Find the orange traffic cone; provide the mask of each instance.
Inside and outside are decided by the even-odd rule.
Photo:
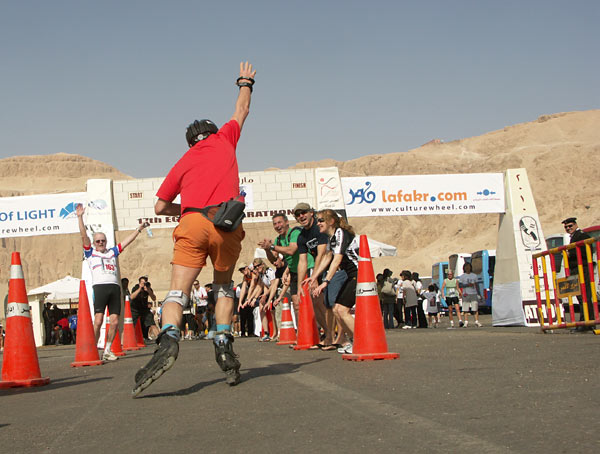
[[[346,360],[357,361],[384,359],[397,359],[400,354],[388,352],[380,305],[370,252],[366,235],[360,235],[360,243],[356,294],[355,327],[352,354],[343,354],[342,358]]]
[[[288,301],[288,297],[283,299],[282,308],[281,325],[279,328],[279,335],[280,341],[275,345],[288,345],[295,344],[297,339],[295,330],[292,318],[290,305]]]
[[[138,318],[135,325],[135,330],[136,342],[138,347],[142,348],[146,347],[145,341],[144,340],[143,333],[141,327],[141,320],[138,316]]]
[[[111,352],[115,354],[115,356],[124,356],[126,355],[123,351],[120,339],[120,335],[118,327],[116,329],[115,336],[111,345]],[[108,340],[108,333],[110,324],[109,323],[109,312],[107,306],[106,315],[105,340],[105,346]]]
[[[96,345],[94,332],[85,283],[82,279],[80,283],[79,300],[77,318],[77,331],[76,344],[75,361],[70,365],[73,367],[92,366],[105,364],[100,359]]]
[[[0,381],[0,388],[41,386],[50,383],[49,377],[42,378],[39,366],[31,318],[31,312],[27,297],[23,272],[19,252],[12,253],[9,287],[8,302],[6,309],[6,333],[2,369],[2,381]]]
[[[125,299],[125,309],[123,341],[123,350],[128,351],[141,349],[137,345],[130,306],[129,298],[128,295]]]
[[[309,292],[308,284],[306,282],[303,286],[303,294],[301,297],[299,312],[298,334],[297,345],[294,346],[294,350],[306,350],[318,344],[320,339],[314,313],[313,304]]]

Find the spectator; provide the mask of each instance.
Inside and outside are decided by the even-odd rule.
[[[257,244],[265,250],[268,260],[274,264],[277,259],[277,254],[282,254],[289,270],[290,276],[290,290],[292,301],[292,306],[297,320],[299,306],[298,283],[298,265],[300,256],[297,241],[303,228],[297,226],[290,229],[289,221],[286,215],[282,213],[278,213],[272,216],[273,227],[278,235],[274,242],[268,239],[263,240]],[[311,271],[314,267],[314,259],[312,255],[307,255],[307,268]]]
[[[69,326],[69,322],[66,316],[62,315],[56,323],[58,328],[58,333],[55,344],[57,345],[61,343],[65,345],[69,344],[71,340]]]
[[[309,279],[309,286],[313,285],[319,276],[323,273],[322,283],[317,286],[315,293],[319,295],[324,292],[327,306],[333,306],[333,313],[344,331],[350,339],[348,343],[338,348],[339,353],[352,353],[353,347],[354,319],[350,311],[355,304],[358,268],[359,240],[351,226],[333,210],[327,209],[319,212],[316,220],[320,233],[325,235],[328,239],[324,256],[322,261],[317,261],[315,272]],[[323,346],[322,350],[335,350],[332,340]]]
[[[243,265],[239,269],[243,276],[239,298],[238,309],[240,316],[240,337],[249,337],[254,336],[254,320],[253,316],[254,302],[251,301],[250,294],[251,288],[253,292],[253,284],[256,278],[255,274],[252,273],[251,267],[247,265]]]
[[[71,333],[72,343],[74,344],[76,343],[77,323],[78,318],[77,313],[77,311],[73,310],[68,318],[70,333]]]
[[[196,337],[203,338],[205,334],[204,324],[202,321],[203,315],[206,311],[208,302],[207,298],[208,296],[207,291],[205,287],[200,285],[199,281],[195,280],[192,287],[192,291],[193,313],[196,323]]]
[[[298,291],[301,296],[303,294],[302,285],[306,278],[313,275],[309,273],[310,265],[310,260],[307,256],[312,256],[314,260],[314,270],[320,269],[325,270],[318,266],[326,254],[328,241],[327,235],[320,231],[319,227],[315,221],[314,211],[308,203],[298,203],[295,207],[293,211],[297,221],[301,225],[302,229],[297,240],[299,256],[298,269]],[[313,293],[312,301],[315,314],[315,318],[317,322],[324,331],[324,336],[323,343],[317,346],[331,345],[333,340],[334,315],[332,308],[324,306],[324,295],[314,296],[314,291],[318,285],[322,282],[321,277],[317,272],[316,279],[310,280],[312,287],[308,289]]]
[[[43,321],[44,325],[45,334],[44,345],[49,345],[54,342],[52,342],[52,338],[53,328],[55,325],[54,312],[51,308],[51,303],[46,302],[43,309],[42,314]]]
[[[396,304],[394,310],[394,316],[398,323],[397,327],[400,328],[404,323],[404,316],[403,318],[404,310],[404,305],[402,287],[401,283],[401,279],[397,280],[395,285],[396,295]]]
[[[417,328],[417,310],[418,300],[416,291],[412,279],[412,273],[407,270],[403,270],[401,273],[405,312],[405,324],[403,329],[412,329]]]
[[[423,295],[424,299],[426,303],[427,314],[429,319],[429,324],[434,328],[438,328],[438,322],[437,318],[438,312],[438,308],[437,297],[435,289],[435,285],[430,284],[427,291]]]
[[[462,314],[464,322],[461,326],[468,327],[468,317],[469,313],[473,314],[475,319],[475,324],[478,328],[482,326],[478,319],[478,305],[479,295],[477,281],[477,275],[472,272],[472,267],[470,263],[465,263],[463,266],[463,274],[459,278],[459,287],[462,291]]]
[[[412,280],[414,285],[418,300],[417,311],[418,324],[418,328],[428,328],[427,319],[424,309],[423,304],[424,299],[423,296],[423,286],[418,273],[413,271],[412,276]]]
[[[585,283],[585,287],[589,321],[594,319],[592,291],[594,291],[589,274],[587,251],[585,247],[580,248],[581,253],[583,277]],[[562,221],[565,230],[570,236],[570,244],[587,239],[592,238],[589,234],[579,229],[575,218],[571,217]],[[577,248],[573,248],[568,251],[568,263],[569,275],[574,275],[579,276],[579,271],[577,257]],[[579,320],[584,322],[583,297],[581,294],[576,296],[579,303],[580,313]],[[594,327],[586,327],[580,326],[575,329],[577,331],[585,331]]]
[[[275,275],[275,271],[271,268],[266,266],[262,259],[255,259],[255,267],[258,271],[262,282],[262,293],[259,298],[259,312],[264,336],[259,340],[269,342],[274,334],[269,332],[268,318],[267,314],[270,310],[271,299],[269,299],[271,291],[271,284],[277,285]]]
[[[381,294],[382,302],[384,329],[394,329],[394,309],[396,302],[396,291],[394,287],[396,282],[392,278],[392,271],[387,268],[383,271],[382,278]]]
[[[443,282],[441,291],[443,299],[445,295],[445,299],[448,309],[448,313],[450,321],[450,329],[454,328],[453,313],[453,309],[455,310],[461,327],[463,326],[463,321],[462,321],[459,303],[459,296],[462,297],[462,292],[459,286],[458,280],[456,279],[452,270],[448,270],[448,276]]]
[[[133,287],[131,293],[131,310],[134,328],[136,325],[139,318],[144,339],[148,340],[149,330],[150,326],[154,325],[154,318],[149,306],[149,299],[156,303],[156,297],[147,276],[140,276],[137,284]]]
[[[281,317],[282,309],[281,300],[288,291],[290,283],[290,274],[288,266],[282,255],[280,254],[275,262],[275,278],[271,281],[267,303],[268,307],[272,314],[273,333],[270,335],[274,341],[279,341],[279,327],[281,324]]]

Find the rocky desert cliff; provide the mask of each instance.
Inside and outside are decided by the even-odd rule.
[[[534,121],[506,127],[480,136],[444,143],[434,139],[421,147],[409,151],[371,155],[345,162],[326,159],[318,162],[300,163],[296,167],[337,166],[341,176],[502,172],[509,168],[526,168],[528,173],[545,235],[562,231],[560,220],[568,216],[577,216],[580,226],[600,225],[600,188],[597,183],[600,166],[600,110],[543,115]],[[406,268],[430,276],[432,262],[444,260],[453,252],[469,252],[486,248],[495,249],[498,215],[430,215],[384,218],[351,218],[350,222],[358,232],[398,247],[398,257],[375,259],[376,273],[387,266],[396,272]],[[57,155],[16,157],[0,160],[0,197],[41,193],[85,191],[85,180],[92,178],[126,179],[130,177],[101,162],[75,155]],[[8,279],[11,251],[21,251],[27,287],[33,288],[69,274],[79,277],[81,265],[80,241],[78,235],[59,235],[55,236],[0,239],[0,291],[4,296]],[[120,257],[121,273],[133,281],[141,274],[148,274],[160,297],[168,285],[172,242],[170,229],[155,229],[153,238],[142,236]],[[246,237],[240,261],[251,261],[257,240],[274,236],[271,226],[266,224],[246,224]],[[201,283],[210,282],[211,270],[204,270],[200,278]],[[129,232],[117,232],[117,239],[123,238]]]

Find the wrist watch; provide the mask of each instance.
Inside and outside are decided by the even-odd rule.
[[[272,243],[269,249],[272,251],[275,251],[275,245],[273,244]]]

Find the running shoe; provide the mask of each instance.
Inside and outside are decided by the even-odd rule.
[[[337,349],[337,352],[341,354],[353,353],[352,352],[352,343],[349,343]]]
[[[482,327],[482,325],[479,321],[475,321],[475,325],[478,327]]]
[[[163,373],[170,369],[173,365],[178,356],[179,348],[177,340],[171,336],[167,335],[162,332],[157,339],[158,345],[153,356],[148,363],[135,374],[135,386],[132,392],[132,396],[136,397],[145,389],[161,377]]]
[[[109,351],[104,351],[103,355],[102,357],[103,361],[115,361],[119,359],[113,352]]]
[[[459,327],[461,327],[461,328],[465,326],[465,324],[461,319],[459,322]]]
[[[464,325],[465,328],[469,327],[468,326],[468,320],[465,320]]]

